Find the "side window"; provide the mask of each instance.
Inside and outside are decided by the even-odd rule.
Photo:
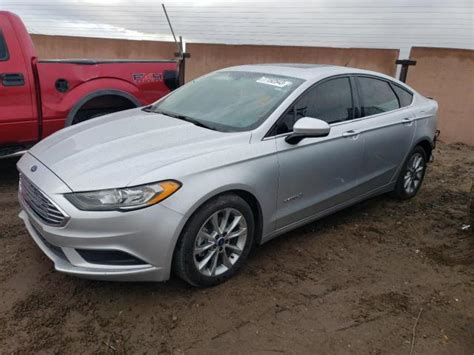
[[[400,107],[399,104],[398,99],[388,82],[377,79],[365,77],[358,77],[359,87],[360,87],[362,116],[368,116],[377,114],[397,109]]]
[[[316,118],[326,121],[328,124],[339,122],[353,118],[353,109],[351,89],[350,85],[349,78],[336,78],[319,84],[308,92],[300,99],[296,105],[296,120],[304,116]]]
[[[314,105],[310,117],[314,117],[325,121],[330,124],[352,119],[353,117],[353,106],[351,88],[349,78],[339,78],[327,81],[317,86],[314,90]]]
[[[8,53],[6,44],[4,39],[3,34],[0,29],[0,61],[3,61],[8,60]]]
[[[303,117],[309,117],[321,119],[329,123],[329,124],[339,122],[353,118],[353,106],[351,88],[349,78],[336,78],[324,82],[312,88],[301,96],[296,102],[279,121],[273,134],[282,134],[292,131],[294,123],[299,119]]]
[[[413,99],[413,95],[411,93],[397,85],[392,84],[392,87],[394,90],[399,99],[400,105],[400,107],[404,107],[410,105]]]

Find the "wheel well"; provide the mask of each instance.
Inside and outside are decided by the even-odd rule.
[[[253,213],[255,221],[255,236],[254,240],[255,244],[259,244],[261,240],[262,236],[263,228],[263,216],[260,204],[254,195],[244,190],[235,189],[221,192],[211,197],[199,205],[187,220],[184,226],[183,225],[183,230],[191,218],[191,216],[195,214],[199,208],[208,202],[221,196],[225,194],[234,194],[238,196],[248,203]]]
[[[183,232],[192,217],[198,210],[202,206],[208,202],[225,194],[234,194],[240,197],[249,204],[253,213],[255,221],[255,232],[254,245],[260,244],[262,238],[263,226],[263,216],[260,204],[254,195],[244,190],[235,189],[231,190],[224,191],[216,195],[211,197],[199,205],[188,218],[181,230],[179,238],[178,238],[174,247],[172,259],[172,265],[174,265],[175,259],[176,247],[183,234]],[[171,267],[174,268],[174,266]]]
[[[260,244],[262,236],[263,226],[263,217],[261,207],[258,201],[255,196],[247,191],[243,190],[231,190],[223,193],[233,193],[237,195],[243,199],[248,203],[252,210],[254,215],[255,223],[255,244]]]
[[[128,98],[126,97],[115,94],[103,94],[91,98],[81,105],[73,117],[71,124],[75,124],[100,115],[124,110],[133,108],[137,108],[137,104]]]
[[[423,148],[426,154],[427,159],[429,160],[431,156],[432,151],[432,147],[431,143],[427,140],[422,140],[416,145]]]

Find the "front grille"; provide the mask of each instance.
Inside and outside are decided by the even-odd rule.
[[[21,198],[34,213],[46,224],[53,226],[63,226],[67,221],[67,216],[61,212],[53,202],[40,190],[29,180],[20,173],[20,180],[19,189]]]

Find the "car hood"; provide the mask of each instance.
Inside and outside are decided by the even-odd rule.
[[[249,143],[250,132],[228,133],[219,132],[197,126],[191,123],[159,114],[146,112],[139,109],[134,109],[101,117],[61,130],[34,146],[29,153],[39,160],[69,186],[74,191],[83,191],[127,186],[139,177],[165,166],[197,156],[231,148],[235,145]],[[177,178],[172,176],[163,177],[156,174],[158,179]]]

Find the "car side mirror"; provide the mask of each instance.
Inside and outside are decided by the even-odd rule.
[[[330,132],[330,127],[328,123],[322,120],[314,118],[308,117],[303,117],[296,122],[293,127],[293,132],[285,138],[285,141],[290,144],[298,144],[301,140],[305,138],[316,137],[323,137],[327,136]]]

